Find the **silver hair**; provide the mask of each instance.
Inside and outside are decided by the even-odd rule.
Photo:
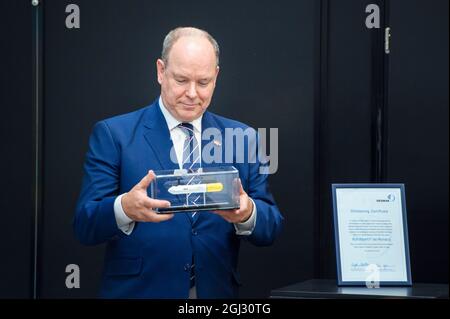
[[[212,45],[215,52],[217,66],[219,66],[219,59],[220,51],[219,46],[216,40],[207,32],[203,30],[197,28],[189,27],[178,27],[178,28],[171,30],[166,36],[164,40],[163,45],[161,58],[167,67],[168,63],[168,58],[170,51],[177,40],[184,36],[196,36],[205,37]]]

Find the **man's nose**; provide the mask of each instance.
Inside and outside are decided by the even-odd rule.
[[[197,96],[196,88],[196,84],[194,83],[190,83],[190,84],[186,92],[186,95],[191,99],[195,99]]]

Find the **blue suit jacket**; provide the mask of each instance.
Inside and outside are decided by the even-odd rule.
[[[257,209],[256,227],[250,236],[236,236],[234,225],[215,214],[201,211],[193,224],[185,213],[177,213],[171,220],[160,223],[136,223],[133,232],[128,236],[117,227],[113,207],[114,201],[118,195],[128,191],[146,175],[149,169],[157,170],[179,168],[169,159],[172,143],[167,125],[156,100],[152,105],[128,114],[114,117],[97,123],[90,138],[84,169],[84,178],[74,220],[75,233],[80,242],[87,245],[107,244],[100,296],[108,298],[187,298],[189,290],[189,267],[193,253],[195,257],[197,294],[199,298],[236,298],[240,282],[236,269],[240,240],[245,239],[258,246],[270,245],[281,229],[282,217],[268,189],[267,175],[259,174],[260,163],[249,163],[245,155],[245,163],[232,163],[238,170],[244,189],[255,202]],[[202,120],[202,130],[214,127],[224,132],[225,128],[248,128],[243,124],[205,111]],[[255,140],[248,140],[250,146]]]

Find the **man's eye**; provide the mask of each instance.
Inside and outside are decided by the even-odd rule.
[[[209,81],[204,81],[206,82],[200,82],[198,83],[202,86],[207,86],[209,83]]]
[[[186,83],[186,80],[182,79],[176,79],[176,82],[180,84],[182,84]]]

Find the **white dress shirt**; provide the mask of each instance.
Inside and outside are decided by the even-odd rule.
[[[182,161],[184,142],[187,134],[178,126],[181,122],[174,118],[164,105],[160,96],[159,101],[159,106],[168,126],[175,150],[180,169]],[[122,230],[125,234],[130,235],[134,228],[135,222],[126,215],[121,204],[121,198],[125,193],[117,197],[114,203],[114,212],[118,228]],[[233,224],[237,235],[250,235],[255,227],[257,210],[256,206],[252,199],[253,205],[253,210],[249,219],[242,223]],[[194,133],[195,137],[199,143],[202,141],[201,136],[201,128],[202,116],[199,117],[191,122],[194,128]]]

